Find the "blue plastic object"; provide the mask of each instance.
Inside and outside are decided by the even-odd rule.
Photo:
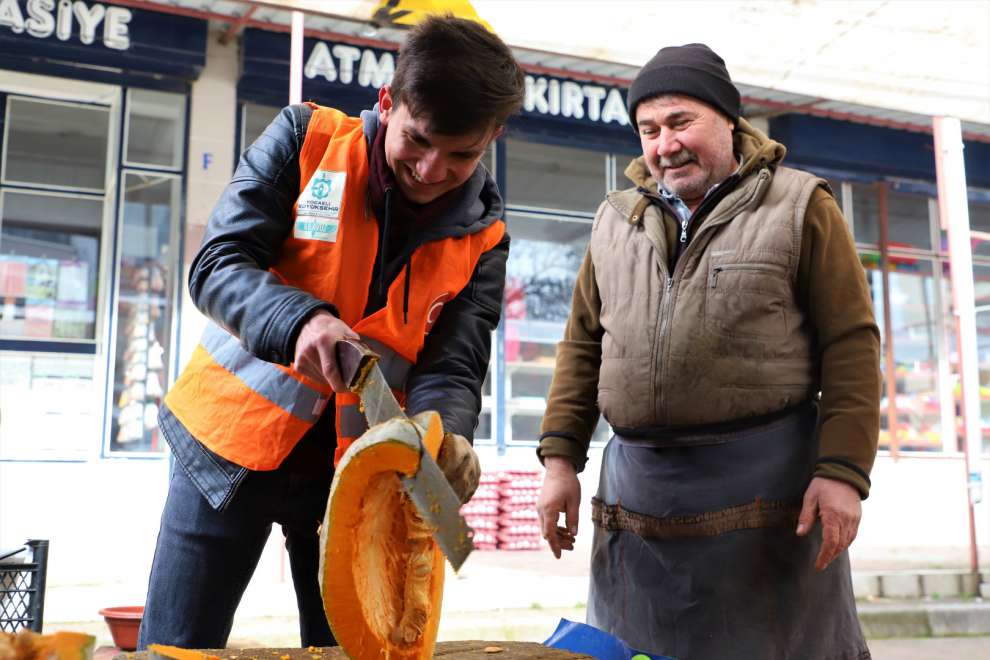
[[[562,618],[553,634],[543,644],[545,646],[593,656],[598,660],[677,660],[668,656],[657,655],[631,649],[625,642],[601,630],[585,624],[571,621]]]

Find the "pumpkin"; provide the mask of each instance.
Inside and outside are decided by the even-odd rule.
[[[219,656],[207,654],[201,651],[188,649],[172,646],[156,644],[148,645],[147,653],[149,660],[220,660]]]
[[[354,660],[424,660],[432,657],[440,618],[445,559],[432,537],[433,530],[423,523],[401,485],[399,475],[414,475],[419,467],[421,446],[435,458],[444,436],[439,415],[429,411],[410,419],[396,418],[371,428],[348,448],[335,472],[321,533],[320,578],[323,600],[330,627],[343,650]]]
[[[0,632],[0,660],[88,660],[92,660],[95,646],[95,637],[88,634],[62,631],[44,635],[27,630],[23,630],[16,634]]]

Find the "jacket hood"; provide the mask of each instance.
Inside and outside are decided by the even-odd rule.
[[[419,233],[417,244],[448,237],[458,237],[473,234],[501,219],[504,213],[504,204],[494,180],[484,165],[479,163],[469,179],[462,186],[446,194],[456,196],[442,214]],[[370,149],[381,126],[377,103],[372,110],[363,110],[360,114],[368,147]]]
[[[783,159],[786,154],[786,146],[771,139],[764,133],[750,124],[745,119],[740,118],[733,132],[733,151],[741,157],[742,163],[738,173],[741,179],[749,174],[765,167],[775,168]],[[624,173],[635,185],[656,192],[657,184],[646,165],[644,156],[640,156],[631,161]]]

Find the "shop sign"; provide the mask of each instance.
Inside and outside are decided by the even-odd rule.
[[[390,83],[395,70],[395,61],[393,53],[386,51],[376,54],[375,50],[343,44],[328,45],[325,41],[318,41],[313,47],[304,67],[304,76],[309,79],[322,78],[329,82],[337,82],[347,85],[357,84],[362,87],[371,87],[375,89]]]
[[[25,34],[38,39],[46,39],[54,35],[60,41],[67,41],[75,35],[83,44],[90,45],[99,40],[107,49],[126,50],[130,47],[129,24],[132,18],[131,9],[98,3],[87,3],[82,1],[58,0],[57,7],[55,0],[0,0],[0,27],[6,28],[15,34]]]
[[[608,124],[613,123],[623,126],[629,126],[629,120],[623,95],[619,88],[579,83],[575,81],[525,75],[525,86],[524,110],[531,113],[577,119],[581,119]]]
[[[131,80],[147,83],[147,74],[160,76],[156,85],[184,85],[186,81],[195,79],[205,64],[207,21],[202,19],[116,5],[108,1],[74,0],[0,0],[0,68],[33,73],[90,79],[115,84],[125,84]]]
[[[619,88],[579,83],[575,81],[541,76],[525,75],[525,87],[524,110],[528,113],[628,126],[629,121],[624,98]],[[327,82],[375,89],[390,83],[395,70],[395,56],[389,51],[379,51],[338,43],[333,45],[318,40],[311,49],[303,70],[304,77],[311,80],[319,78]]]

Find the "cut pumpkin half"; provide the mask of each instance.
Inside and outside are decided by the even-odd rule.
[[[430,411],[409,419],[395,419],[373,427],[349,447],[336,470],[321,531],[321,554],[319,572],[324,605],[330,627],[343,650],[354,660],[425,660],[433,656],[440,615],[444,573],[444,557],[432,537],[432,530],[423,523],[401,485],[400,475],[413,476],[419,468],[421,446],[435,458],[444,437],[439,415]]]

